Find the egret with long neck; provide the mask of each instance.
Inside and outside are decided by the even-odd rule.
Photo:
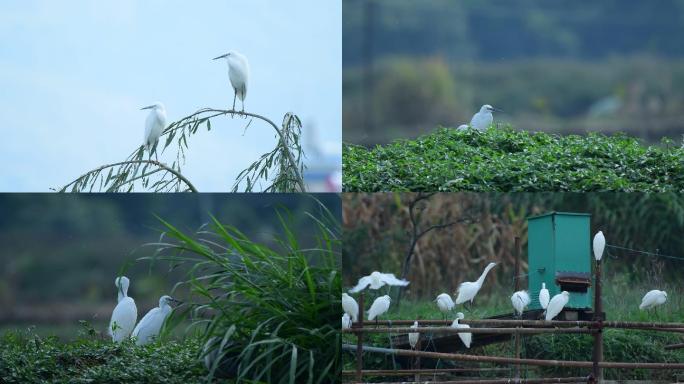
[[[496,266],[496,263],[493,262],[488,264],[479,278],[474,282],[465,282],[461,283],[459,287],[457,292],[457,296],[455,304],[458,305],[466,302],[470,302],[471,306],[475,297],[481,288],[486,277],[490,270]]]

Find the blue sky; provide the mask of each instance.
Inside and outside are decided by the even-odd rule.
[[[142,143],[146,112],[138,109],[155,101],[164,102],[170,123],[203,107],[231,107],[233,98],[225,62],[210,60],[230,50],[239,51],[248,57],[251,68],[250,86],[244,108],[279,123],[286,112],[292,111],[302,118],[305,141],[312,137],[334,163],[341,163],[341,1],[299,0],[202,1],[122,0],[63,1],[37,0],[33,1],[2,1],[0,5],[0,191],[43,191],[62,186],[87,170],[123,159]],[[184,173],[202,191],[228,191],[239,171],[276,144],[273,129],[255,120],[243,136],[244,120],[219,119],[212,121],[212,132],[201,131],[191,138]],[[171,153],[161,161],[171,161]],[[310,158],[312,164],[321,162]]]

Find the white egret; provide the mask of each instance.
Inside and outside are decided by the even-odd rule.
[[[593,248],[594,256],[597,261],[600,261],[602,257],[606,243],[605,238],[601,230],[594,236],[593,243]]]
[[[136,343],[138,345],[142,345],[150,343],[159,335],[162,326],[167,317],[169,316],[172,310],[170,303],[179,301],[169,296],[165,295],[159,299],[159,307],[153,308],[142,318],[133,331],[131,336],[137,338]]]
[[[457,296],[455,304],[458,305],[470,301],[471,305],[476,295],[481,288],[485,278],[488,273],[497,264],[492,262],[493,263],[489,263],[477,281],[473,282],[467,282],[461,283],[459,287],[457,292]]]
[[[342,293],[342,307],[345,313],[349,314],[349,315],[354,322],[358,321],[358,315],[359,309],[358,304],[354,298],[350,296],[346,293]]]
[[[446,293],[441,293],[443,294],[438,295],[436,299],[435,300],[440,311],[445,315],[454,308],[455,305],[451,297],[451,296]]]
[[[451,325],[452,328],[470,328],[470,326],[466,324],[460,324],[459,321],[460,319],[464,319],[464,314],[460,312],[456,314],[456,318]],[[457,334],[459,335],[459,337],[467,348],[470,348],[471,343],[472,339],[472,334],[470,333],[461,332]]]
[[[120,342],[131,335],[137,320],[137,308],[133,298],[127,296],[127,292],[129,287],[129,279],[124,276],[115,278],[115,286],[117,287],[118,297],[118,303],[113,311],[108,329],[108,333],[114,342]]]
[[[542,308],[545,309],[548,307],[550,299],[550,294],[544,283],[542,283],[542,287],[539,293],[539,302]]]
[[[420,333],[408,333],[408,337],[409,343],[412,349],[415,349],[416,346],[420,335]],[[414,320],[414,324],[409,328],[418,328],[418,322]]]
[[[546,310],[546,314],[545,318],[547,321],[551,320],[559,314],[568,302],[570,297],[569,292],[565,291],[562,292],[554,296],[550,301],[548,306]]]
[[[492,111],[496,111],[501,112],[501,111],[495,108],[490,105],[486,104],[481,107],[480,111],[473,116],[470,123],[471,127],[479,131],[483,131],[490,127],[493,121],[493,116]]]
[[[468,129],[469,126],[467,124],[463,124],[459,126],[458,126],[457,130],[460,131],[460,130],[464,130]]]
[[[665,291],[655,290],[651,290],[645,294],[639,307],[640,310],[650,309],[665,303],[667,299],[667,294]]]
[[[531,302],[530,296],[526,290],[522,290],[514,293],[511,297],[511,301],[517,315],[521,316],[524,310],[524,308],[528,306]]]
[[[250,71],[248,61],[246,57],[238,52],[234,51],[229,51],[229,52],[213,59],[214,60],[225,58],[228,64],[229,70],[229,78],[234,91],[234,98],[232,110],[235,110],[236,97],[240,99],[242,103],[242,112],[244,112],[244,101],[247,91]]]
[[[342,316],[342,329],[347,329],[351,328],[352,324],[352,321],[348,313],[344,313]]]
[[[390,305],[391,299],[389,295],[385,295],[375,299],[373,303],[368,311],[368,320],[371,321],[375,318],[377,323],[377,317],[387,312]]]
[[[365,276],[359,279],[357,285],[353,288],[348,291],[351,293],[356,293],[364,289],[370,285],[370,288],[376,290],[380,288],[385,285],[394,286],[405,286],[409,284],[409,282],[405,280],[401,280],[395,277],[395,275],[390,273],[381,273],[377,271],[373,271],[369,276]]]
[[[154,150],[163,131],[166,126],[166,111],[164,106],[161,102],[157,102],[149,106],[141,108],[141,110],[145,110],[149,109],[150,111],[146,119],[145,125],[144,144],[151,156],[152,151]]]

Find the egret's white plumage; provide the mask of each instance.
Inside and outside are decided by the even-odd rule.
[[[234,91],[234,95],[233,110],[235,110],[235,99],[236,97],[240,99],[242,103],[242,110],[244,113],[244,100],[246,96],[249,80],[250,70],[247,58],[243,55],[236,51],[231,51],[213,59],[215,60],[225,58],[229,68],[229,78]]]
[[[661,305],[665,303],[667,299],[667,294],[665,291],[655,290],[651,290],[645,294],[639,307],[640,310],[649,309]]]
[[[342,293],[342,305],[343,311],[349,315],[354,322],[358,321],[358,315],[359,309],[358,304],[354,298],[350,296],[346,293]]]
[[[357,285],[353,288],[348,291],[351,293],[356,293],[364,289],[368,286],[372,289],[378,289],[385,285],[396,286],[405,286],[409,284],[409,282],[405,280],[401,280],[395,277],[395,275],[390,273],[381,273],[377,271],[373,271],[370,275],[362,277],[358,281]]]
[[[479,131],[483,131],[490,127],[493,121],[493,116],[492,111],[498,110],[487,104],[482,106],[479,112],[476,113],[472,118],[470,124],[471,127]]]
[[[521,316],[524,310],[531,302],[530,296],[527,291],[523,290],[514,293],[511,297],[511,301],[516,313]]]
[[[467,124],[463,124],[459,126],[458,125],[457,130],[460,130],[458,131],[463,130],[469,129],[468,128],[469,126]]]
[[[352,321],[348,313],[344,313],[342,316],[342,329],[347,329],[351,328],[352,324]]]
[[[477,281],[473,282],[467,282],[461,283],[459,287],[457,292],[457,296],[455,304],[458,305],[470,301],[471,305],[476,295],[481,288],[485,278],[488,273],[497,264],[492,262],[493,263],[489,263]]]
[[[472,339],[472,334],[470,333],[461,332],[457,334],[459,335],[459,337],[467,348],[470,348],[471,343]],[[464,314],[460,312],[456,314],[456,318],[451,325],[452,328],[470,328],[470,326],[466,324],[461,324],[460,325],[459,320],[464,318]]]
[[[133,331],[131,336],[136,338],[136,345],[142,345],[147,344],[153,341],[160,333],[162,325],[171,312],[172,310],[170,303],[176,301],[176,300],[164,294],[159,300],[159,307],[153,308],[142,318]]]
[[[420,333],[409,333],[408,336],[409,343],[412,349],[414,349],[417,344],[419,337]],[[414,320],[414,324],[409,328],[418,328],[418,322]]]
[[[149,106],[141,108],[141,110],[149,109],[150,111],[146,119],[145,125],[144,144],[147,149],[151,153],[158,141],[166,125],[166,111],[164,106],[161,102],[157,102]]]
[[[368,311],[368,321],[375,319],[381,315],[388,311],[390,304],[391,300],[389,295],[385,295],[375,299],[373,303]]]
[[[137,308],[133,298],[127,296],[127,292],[129,287],[129,279],[124,276],[115,278],[115,286],[117,287],[118,297],[118,303],[113,311],[108,329],[108,333],[114,342],[120,342],[130,336],[135,326],[137,319]]]
[[[594,236],[593,243],[593,248],[594,256],[597,261],[600,261],[602,257],[606,243],[605,238],[601,230]]]
[[[455,305],[451,297],[451,296],[446,293],[441,293],[443,294],[438,295],[436,299],[435,300],[440,311],[445,314],[452,310],[453,309]]]
[[[562,310],[569,300],[569,292],[563,290],[562,292],[554,296],[550,301],[546,309],[546,313],[545,318],[547,321],[551,320],[559,314]]]
[[[548,307],[550,299],[550,294],[544,283],[542,283],[542,287],[539,293],[539,299],[540,305],[544,310]]]

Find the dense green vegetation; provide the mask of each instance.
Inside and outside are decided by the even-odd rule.
[[[563,136],[514,130],[509,128],[491,128],[483,133],[472,130],[459,130],[443,128],[414,140],[398,140],[391,144],[370,149],[346,144],[343,150],[343,166],[344,192],[401,191],[573,191],[577,192],[598,191],[651,192],[684,191],[684,152],[679,143],[665,141],[662,146],[645,146],[636,139],[621,135],[607,136],[593,133],[585,137],[573,135]]]

